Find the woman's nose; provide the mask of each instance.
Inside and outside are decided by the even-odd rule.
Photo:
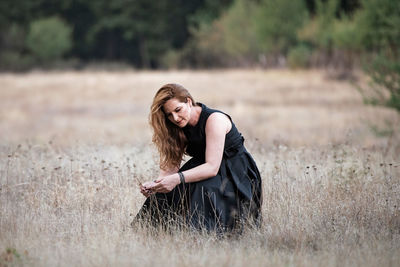
[[[178,114],[177,113],[173,113],[173,117],[176,122],[178,119]]]

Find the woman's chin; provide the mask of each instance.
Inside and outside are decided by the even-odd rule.
[[[176,124],[178,127],[183,128],[187,125],[187,122],[184,120]]]

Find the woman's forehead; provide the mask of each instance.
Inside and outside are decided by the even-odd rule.
[[[184,103],[175,98],[171,98],[173,99],[169,99],[163,106],[163,108],[166,113],[169,113],[176,109],[177,107],[183,105],[181,104],[185,104]]]

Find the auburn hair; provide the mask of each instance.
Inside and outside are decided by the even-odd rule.
[[[172,168],[179,167],[187,145],[187,140],[181,128],[173,124],[167,117],[162,106],[169,100],[175,98],[181,102],[187,103],[188,99],[190,99],[195,107],[196,103],[186,88],[178,84],[171,83],[163,86],[159,89],[154,97],[149,118],[149,122],[153,130],[152,140],[159,152],[160,156],[160,168],[166,170]]]

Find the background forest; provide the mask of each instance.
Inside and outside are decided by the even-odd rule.
[[[0,66],[2,70],[25,70],[37,66],[59,66],[80,67],[91,62],[117,62],[129,64],[137,68],[207,68],[211,67],[276,66],[304,67],[328,65],[348,69],[358,62],[363,54],[374,55],[384,53],[391,59],[397,58],[400,41],[400,22],[400,2],[389,0],[197,0],[188,1],[180,0],[147,1],[143,0],[62,0],[58,1],[48,0],[27,1],[17,0],[3,0],[0,4]]]
[[[362,68],[371,78],[370,92],[363,95],[368,103],[388,105],[400,111],[400,52],[400,1],[384,0],[206,0],[179,1],[165,0],[156,1],[136,0],[68,0],[54,1],[50,0],[26,1],[5,0],[0,2],[0,71],[20,71],[34,68],[57,69],[68,68],[81,69],[89,66],[102,68],[129,67],[144,69],[247,67],[260,67],[321,68],[330,70],[334,78],[352,78],[352,70]]]

